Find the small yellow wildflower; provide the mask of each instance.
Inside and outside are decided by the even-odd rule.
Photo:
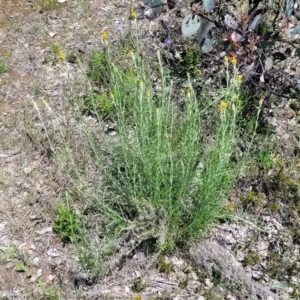
[[[228,63],[229,59],[227,55],[225,55],[224,58],[224,62],[227,63]]]
[[[141,79],[140,84],[140,85],[143,89],[144,83]]]
[[[101,31],[101,38],[104,40],[106,40],[108,36],[106,31],[102,30],[104,31]]]
[[[259,107],[261,107],[264,101],[264,99],[262,97],[259,101]]]
[[[137,14],[135,10],[131,10],[130,13],[130,18],[136,18]]]
[[[187,96],[190,97],[191,95],[189,89],[187,92]]]
[[[146,96],[149,97],[150,97],[151,94],[149,90],[146,91]]]
[[[57,55],[58,59],[63,60],[65,59],[65,53],[61,50],[60,50]]]
[[[35,107],[37,107],[36,103],[33,99],[32,101],[31,99],[30,104],[31,105]]]
[[[45,105],[46,108],[51,112],[52,112],[52,110],[49,105],[43,97],[41,100],[41,101],[43,105]]]
[[[139,294],[134,294],[132,300],[142,300],[142,296]]]
[[[238,74],[236,78],[237,78],[237,82],[239,83],[243,82],[242,81],[243,76],[240,74]]]
[[[114,95],[111,91],[110,94],[109,94],[111,98],[114,98]]]
[[[189,89],[192,90],[193,90],[193,87],[191,83],[189,83],[188,86]]]
[[[236,65],[237,61],[236,57],[232,57],[231,62],[233,65]]]
[[[80,58],[78,57],[76,57],[76,63],[80,64],[81,62]]]
[[[220,111],[222,112],[226,109],[227,105],[227,103],[223,100],[221,100],[220,105]]]

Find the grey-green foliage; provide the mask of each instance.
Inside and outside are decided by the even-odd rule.
[[[115,110],[118,136],[113,142],[109,138],[105,143],[105,156],[91,138],[91,147],[94,152],[93,156],[104,174],[106,182],[110,195],[108,200],[98,200],[101,211],[111,219],[128,220],[128,222],[138,222],[146,228],[150,225],[145,224],[150,211],[153,215],[151,227],[153,235],[165,235],[161,239],[162,244],[175,242],[196,234],[203,230],[219,216],[220,203],[232,185],[233,179],[230,170],[230,157],[235,142],[236,126],[235,112],[230,110],[223,113],[218,121],[220,124],[213,134],[214,138],[207,144],[202,142],[202,135],[203,119],[208,108],[212,103],[207,101],[206,105],[200,106],[195,94],[192,89],[185,92],[185,102],[183,110],[179,109],[172,100],[173,86],[160,63],[160,87],[158,91],[153,90],[149,74],[150,68],[140,57],[134,57],[134,69],[137,80],[133,87],[127,86],[124,90],[124,69],[113,64],[108,68],[114,71],[110,75],[110,87],[113,104]],[[128,107],[127,100],[135,101]]]

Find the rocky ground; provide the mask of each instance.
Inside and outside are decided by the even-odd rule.
[[[0,60],[7,62],[7,72],[0,73],[0,299],[152,299],[248,299],[299,299],[300,270],[299,261],[299,239],[294,233],[297,226],[286,225],[281,218],[271,214],[247,215],[240,212],[234,221],[217,226],[206,238],[192,243],[182,252],[159,258],[137,252],[105,278],[90,282],[81,274],[76,252],[72,245],[64,245],[51,228],[55,206],[65,189],[64,175],[57,168],[55,163],[47,153],[47,142],[43,136],[40,122],[32,104],[33,99],[40,105],[45,98],[61,119],[67,119],[72,106],[69,101],[74,93],[83,93],[85,88],[82,70],[79,64],[70,62],[64,64],[58,60],[50,48],[56,43],[69,55],[76,55],[84,64],[88,59],[91,49],[101,47],[103,42],[100,37],[100,32],[105,29],[113,46],[119,36],[130,30],[129,14],[131,1],[78,0],[59,3],[56,9],[42,11],[36,0],[0,0]],[[291,108],[290,101],[286,101],[278,108],[268,107],[271,112],[267,118],[279,143],[288,149],[295,146],[293,136],[299,131],[297,111]],[[158,25],[157,21],[141,20],[140,32],[153,33]],[[288,266],[293,269],[279,276],[277,268]],[[243,189],[251,191],[251,182],[244,180]],[[270,274],[271,260],[275,273]],[[292,180],[299,184],[295,175]],[[256,195],[252,200],[257,201]]]

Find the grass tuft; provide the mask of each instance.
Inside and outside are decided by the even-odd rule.
[[[74,242],[79,242],[79,255],[83,268],[98,274],[103,273],[109,256],[115,253],[113,265],[117,266],[136,248],[150,241],[160,251],[170,250],[203,232],[225,215],[222,203],[231,189],[242,165],[234,152],[239,132],[240,116],[243,104],[243,96],[240,90],[241,76],[235,62],[225,61],[226,75],[226,86],[216,91],[214,99],[198,98],[191,84],[185,89],[179,89],[163,66],[159,51],[156,61],[150,61],[132,50],[123,59],[114,59],[106,42],[103,50],[92,52],[90,64],[87,69],[87,85],[92,91],[79,102],[79,111],[97,118],[97,122],[112,122],[114,134],[107,134],[102,125],[97,127],[83,126],[86,139],[81,141],[84,145],[84,156],[80,156],[80,147],[74,148],[65,141],[63,150],[56,151],[54,145],[50,146],[68,177],[71,193],[66,195],[66,203],[59,204],[56,210],[57,217],[54,223],[54,229],[63,239]],[[69,198],[85,199],[84,212],[80,222],[71,207]],[[44,101],[45,106],[50,114],[57,119],[49,105]],[[173,100],[174,93],[178,94],[180,105]],[[50,133],[45,126],[44,131],[51,144]],[[33,104],[42,120],[41,112],[35,102]],[[53,52],[60,50],[53,48]]]

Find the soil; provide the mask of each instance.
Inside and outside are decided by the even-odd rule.
[[[123,35],[130,29],[129,13],[132,1],[75,0],[58,3],[57,8],[43,11],[35,0],[0,0],[0,60],[7,62],[8,70],[0,75],[0,299],[151,299],[222,299],[214,296],[219,293],[228,299],[291,299],[291,287],[286,283],[293,281],[295,290],[300,282],[299,273],[287,276],[285,281],[277,282],[265,273],[264,259],[272,245],[282,242],[291,253],[289,259],[296,264],[299,257],[299,243],[292,242],[290,231],[283,236],[284,227],[279,220],[271,216],[265,216],[265,228],[258,230],[250,217],[242,215],[245,222],[238,220],[232,224],[223,224],[214,229],[207,238],[193,243],[185,253],[179,252],[164,258],[173,267],[168,273],[154,262],[149,269],[145,268],[153,258],[138,252],[126,260],[122,267],[111,271],[107,277],[91,282],[86,279],[80,270],[76,250],[71,244],[64,245],[53,231],[52,224],[55,214],[55,205],[62,196],[66,187],[64,178],[48,152],[48,147],[39,118],[32,104],[33,99],[40,107],[44,98],[62,120],[71,110],[70,98],[74,93],[83,94],[85,89],[83,72],[78,64],[67,61],[67,67],[57,59],[50,48],[57,43],[69,55],[75,55],[84,63],[88,61],[91,50],[103,47],[100,32],[106,29],[111,45],[117,43],[118,36]],[[273,128],[277,140],[290,154],[294,146],[293,134],[299,130],[296,114],[287,101],[278,108],[267,108],[273,111],[267,119]],[[222,283],[212,282],[216,271],[234,285],[237,281],[244,288],[235,294],[220,287]],[[250,240],[253,251],[259,252],[261,263],[253,263],[246,266],[242,263],[247,253],[247,244]],[[141,20],[141,30],[151,35],[158,24],[157,20],[151,21]],[[243,187],[252,185],[245,180]]]

